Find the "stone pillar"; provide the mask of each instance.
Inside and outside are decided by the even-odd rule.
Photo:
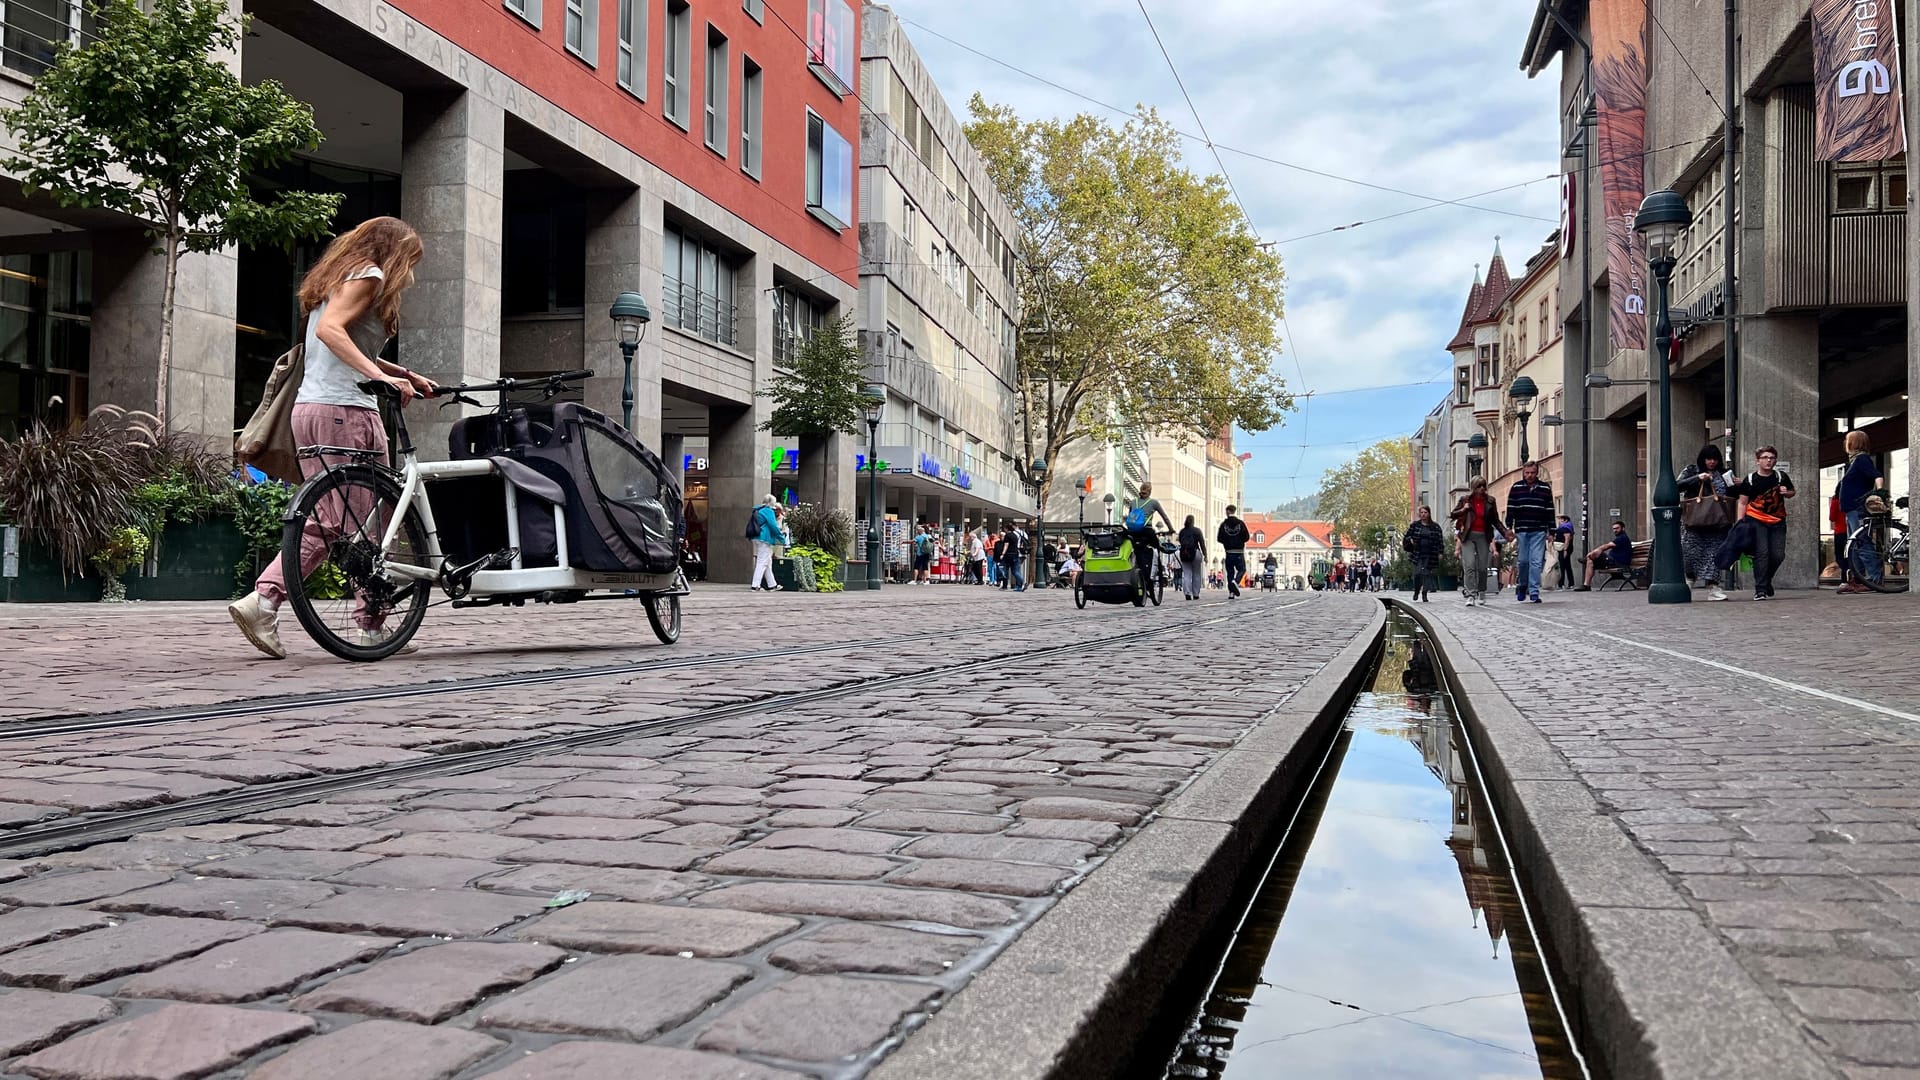
[[[1775,579],[1777,587],[1815,588],[1821,565],[1818,542],[1826,527],[1827,509],[1820,497],[1818,458],[1819,426],[1819,320],[1813,315],[1751,317],[1743,322],[1738,427],[1741,443],[1737,458],[1728,465],[1738,477],[1753,469],[1753,451],[1766,444],[1776,447],[1781,465],[1795,482],[1798,494],[1788,504],[1788,554]]]
[[[685,435],[664,434],[659,437],[660,456],[671,473],[684,490],[686,482],[685,467]]]
[[[644,446],[665,446],[660,432],[662,358],[659,304],[659,243],[648,244],[649,234],[643,226],[644,195],[636,189],[618,190],[598,189],[586,193],[586,253],[582,367],[597,373],[584,387],[586,405],[617,419],[622,417],[624,362],[617,326],[607,313],[617,295],[631,290],[645,297],[656,321],[646,328],[635,355],[633,433]]]
[[[1610,522],[1616,509],[1635,541],[1650,538],[1649,525],[1638,511],[1638,493],[1642,483],[1637,476],[1637,425],[1631,421],[1598,420],[1588,426],[1592,445],[1592,477],[1589,491],[1592,531],[1596,538],[1590,548],[1603,542],[1610,533]]]
[[[112,230],[93,233],[93,309],[89,363],[89,405],[114,404],[132,410],[166,412],[171,429],[200,436],[217,449],[230,448],[235,427],[235,320],[237,312],[237,253],[232,249],[206,255],[184,254],[179,262],[174,309],[174,332],[167,403],[159,400],[159,357],[165,277],[164,258],[154,254],[154,242],[138,230]]]
[[[771,434],[758,428],[771,406],[757,398],[754,406],[712,406],[709,410],[709,441],[708,500],[710,521],[708,551],[710,580],[739,583],[750,579],[753,564],[751,543],[741,534],[748,516],[771,487],[767,467],[772,445]]]
[[[498,379],[500,371],[504,136],[502,107],[465,91],[451,94],[409,93],[403,105],[402,214],[420,234],[426,251],[402,308],[401,362],[442,383]],[[410,427],[423,459],[445,458],[448,431],[460,410],[420,410]]]
[[[1690,380],[1674,380],[1671,389],[1673,412],[1672,443],[1673,462],[1676,476],[1689,463],[1694,461],[1706,438],[1706,397],[1698,384]],[[1650,448],[1654,459],[1657,463],[1658,428],[1651,432]],[[1658,401],[1657,387],[1653,387],[1648,399],[1654,407],[1653,418],[1658,423],[1657,405]],[[1650,467],[1647,482],[1647,490],[1651,493],[1656,477]]]

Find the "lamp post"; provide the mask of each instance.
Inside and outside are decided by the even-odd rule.
[[[867,386],[863,392],[863,412],[870,436],[866,466],[869,473],[868,498],[869,503],[867,553],[868,558],[867,577],[869,590],[881,589],[883,582],[882,562],[881,511],[879,499],[877,456],[877,429],[881,420],[885,404],[884,390],[877,386]]]
[[[1103,496],[1102,501],[1105,507],[1106,523],[1111,526],[1113,517],[1113,508],[1116,501],[1116,496],[1110,492]]]
[[[1469,439],[1467,443],[1468,449],[1467,461],[1468,467],[1468,480],[1480,475],[1485,462],[1485,452],[1488,446],[1488,440],[1483,432],[1475,432]]]
[[[1670,364],[1672,329],[1669,308],[1669,286],[1675,262],[1674,250],[1678,234],[1692,222],[1692,215],[1683,197],[1668,188],[1647,195],[1636,216],[1635,227],[1645,240],[1650,267],[1657,283],[1654,335],[1649,360],[1657,372],[1660,414],[1659,447],[1655,485],[1652,494],[1654,538],[1652,557],[1653,580],[1648,592],[1649,604],[1691,603],[1691,592],[1684,579],[1681,555],[1678,487],[1673,468]]]
[[[632,430],[634,399],[633,370],[636,351],[650,317],[650,312],[644,299],[639,293],[628,291],[620,294],[611,305],[609,316],[617,324],[620,346],[623,356],[624,378],[622,396],[623,426]]]
[[[1519,417],[1520,462],[1524,467],[1530,459],[1527,437],[1527,428],[1532,406],[1539,393],[1537,386],[1529,376],[1521,375],[1514,380],[1509,389],[1508,395],[1515,405]]]
[[[1044,504],[1043,499],[1044,483],[1048,467],[1044,460],[1036,459],[1031,464],[1030,470],[1034,478],[1036,506],[1034,538],[1034,563],[1035,569],[1033,584],[1040,589],[1046,588],[1044,552]]]

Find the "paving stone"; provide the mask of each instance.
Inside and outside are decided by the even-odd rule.
[[[693,904],[781,914],[816,915],[879,921],[919,921],[966,928],[998,926],[1013,922],[1017,910],[1002,901],[943,892],[881,886],[787,882],[758,882],[716,889],[693,897]]]
[[[690,805],[659,816],[663,820],[680,824],[709,823],[731,825],[749,825],[759,822],[765,815],[765,811],[756,806]],[[819,813],[814,811],[790,811],[785,813]]]
[[[422,832],[466,832],[489,833],[499,831],[522,819],[525,815],[517,812],[483,811],[420,810],[387,819],[380,824],[382,828],[398,830],[405,833]]]
[[[677,804],[668,802],[576,797],[572,798],[545,798],[519,805],[516,810],[532,815],[613,817],[622,818],[650,818],[679,809]]]
[[[641,1077],[680,1080],[798,1080],[800,1074],[765,1067],[722,1056],[677,1049],[598,1042],[567,1042],[545,1049],[499,1071],[487,1074],[486,1080],[636,1080]]]
[[[215,947],[205,952],[130,979],[116,992],[122,996],[167,998],[204,1003],[227,1003],[249,1001],[285,991],[311,979],[376,955],[400,943],[397,939],[366,936],[338,935],[298,929],[279,929]]]
[[[518,838],[632,840],[667,831],[675,826],[670,821],[642,818],[622,818],[579,816],[534,816],[513,824],[502,830],[505,835]]]
[[[619,1037],[647,1041],[691,1018],[752,976],[748,968],[716,961],[646,956],[613,956],[579,964],[551,980],[493,1003],[479,1016],[478,1025],[564,1034]]]
[[[135,809],[170,801],[166,792],[148,788],[102,784],[8,779],[5,790],[9,801],[66,810],[103,812]]]
[[[344,851],[391,839],[399,835],[397,830],[382,828],[378,829],[354,826],[334,827],[294,827],[255,838],[252,842],[258,846],[311,851]]]
[[[850,1057],[878,1044],[896,1028],[902,1019],[938,991],[928,985],[826,975],[801,975],[752,997],[724,1013],[695,1040],[696,1047],[724,1052],[760,1054],[797,1061],[828,1062]]]
[[[35,863],[49,868],[68,867],[110,870],[173,870],[205,861],[236,857],[254,850],[241,844],[189,841],[160,841],[143,837],[125,841],[95,845],[77,850],[61,852],[35,859]]]
[[[686,846],[640,841],[582,840],[556,840],[545,842],[507,854],[503,858],[511,862],[540,862],[577,863],[585,865],[672,870],[685,870],[708,852]]]
[[[959,858],[995,861],[1043,863],[1061,866],[1074,866],[1093,853],[1091,845],[1073,841],[1011,838],[1002,836],[930,835],[915,840],[902,850],[901,854],[923,858]]]
[[[858,803],[859,807],[866,810],[903,809],[908,810],[965,812],[993,814],[1013,800],[999,795],[949,795],[933,793],[901,792],[888,789],[867,796]]]
[[[1143,810],[1139,805],[1069,796],[1048,796],[1028,799],[1015,807],[1015,812],[1025,819],[1058,819],[1109,822],[1122,825],[1136,824],[1143,815]]]
[[[1920,1021],[1920,1005],[1911,993],[1876,991],[1848,988],[1810,987],[1788,986],[1784,992],[1802,1012],[1813,1018],[1852,1021]]]
[[[835,828],[849,824],[859,817],[859,811],[847,809],[786,809],[772,815],[766,821],[767,827],[775,829],[802,828]]]
[[[0,901],[33,906],[53,906],[91,901],[157,885],[172,880],[172,874],[155,871],[125,870],[97,870],[69,873],[49,873],[0,886]]]
[[[917,861],[887,880],[893,883],[923,887],[957,889],[966,891],[1028,897],[1049,895],[1062,882],[1071,876],[1071,871],[1052,867],[965,859],[928,858]]]
[[[797,920],[747,912],[629,903],[585,902],[557,910],[515,933],[518,937],[585,951],[673,954],[688,953],[705,957],[739,955],[800,927]]]
[[[1012,823],[1008,818],[971,814],[906,811],[882,811],[864,816],[859,823],[862,829],[905,832],[958,833],[982,834],[997,833]]]
[[[113,925],[117,920],[101,913],[67,908],[26,908],[0,913],[0,953],[85,931]]]
[[[153,841],[180,841],[230,843],[273,832],[280,831],[281,826],[243,823],[207,823],[198,825],[178,826],[142,834],[141,839]]]
[[[27,988],[0,993],[0,1059],[37,1050],[69,1034],[114,1015],[118,1009],[111,1000],[86,995],[54,993]]]
[[[479,1033],[452,1027],[431,1027],[374,1018],[304,1041],[250,1073],[247,1080],[340,1080],[359,1077],[382,1080],[446,1080],[496,1051],[504,1045],[501,1041]]]
[[[211,876],[295,880],[311,880],[323,878],[376,860],[380,856],[353,852],[305,851],[264,851],[227,859],[195,864],[189,868],[192,873]]]
[[[335,895],[336,889],[313,882],[220,878],[201,878],[174,882],[123,894],[94,904],[102,910],[229,919],[263,920],[282,911],[303,907]]]
[[[541,899],[472,892],[354,889],[305,908],[285,913],[270,920],[273,924],[355,933],[391,934],[406,937],[482,937],[540,909]]]
[[[254,924],[212,920],[156,916],[129,921],[123,924],[38,944],[0,955],[0,982],[59,990],[71,989],[125,974],[147,970],[220,944],[260,932],[263,928]]]
[[[881,857],[799,848],[776,849],[749,847],[728,852],[707,861],[701,868],[704,873],[743,877],[768,877],[845,880],[876,879],[897,868],[901,864]]]
[[[826,828],[800,828],[775,831],[755,842],[754,847],[774,849],[787,848],[806,848],[855,854],[879,854],[894,851],[906,843],[908,838],[862,829]]]
[[[330,880],[346,884],[381,886],[400,889],[457,889],[478,878],[507,869],[503,864],[489,861],[461,858],[448,858],[429,855],[399,855],[385,858],[332,876]]]
[[[639,801],[650,801],[659,800],[671,795],[678,789],[674,785],[667,784],[583,779],[559,784],[547,789],[543,794],[556,797],[612,798]]]
[[[253,816],[250,820],[287,826],[326,827],[354,826],[394,816],[395,810],[391,805],[323,802],[273,810]]]
[[[408,800],[407,804],[410,808],[429,809],[481,810],[498,810],[516,807],[529,801],[534,796],[524,793],[460,792],[444,792],[416,797]]]
[[[854,972],[903,975],[936,975],[945,972],[984,942],[980,938],[966,935],[937,934],[858,923],[826,924],[806,936],[779,945],[768,955],[771,964],[805,974],[826,974]]]
[[[358,850],[371,854],[388,855],[430,855],[470,859],[491,860],[507,853],[530,846],[534,841],[526,838],[476,833],[423,832],[405,834],[392,840],[370,845]]]
[[[481,942],[457,942],[424,947],[343,976],[293,1000],[293,1008],[321,1011],[341,1011],[427,1023],[437,1022],[464,1010],[482,997],[525,982],[559,965],[566,957],[562,951],[542,945]]]
[[[608,867],[595,867],[571,864],[534,864],[481,880],[477,886],[490,890],[535,892],[546,898],[563,891],[584,889],[598,896],[609,896],[617,899],[644,902],[677,898],[710,886],[713,880],[700,874]]]
[[[65,815],[67,811],[57,807],[14,802],[0,802],[0,829],[7,829],[54,819]]]
[[[1008,836],[1020,838],[1071,840],[1103,847],[1119,837],[1121,830],[1119,826],[1110,822],[1054,819],[1024,820],[1006,831]]]
[[[1887,964],[1841,956],[1802,957],[1760,956],[1757,962],[1781,983],[1806,986],[1844,987],[1897,990],[1911,989],[1916,980]]]
[[[706,849],[710,851],[722,849],[735,843],[747,832],[740,828],[707,823],[698,823],[675,827],[651,837],[655,842],[677,844]]]
[[[231,1067],[259,1051],[302,1036],[317,1027],[312,1019],[294,1014],[211,1005],[179,1004],[92,1031],[12,1063],[12,1069],[43,1080],[187,1080]]]

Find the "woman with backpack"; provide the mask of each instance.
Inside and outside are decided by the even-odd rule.
[[[774,546],[789,542],[782,522],[777,499],[771,494],[762,496],[761,503],[752,514],[749,532],[752,538],[755,563],[750,586],[753,590],[776,591],[782,590],[772,574],[772,556]]]
[[[1200,599],[1207,555],[1203,534],[1196,524],[1195,515],[1187,515],[1177,538],[1181,567],[1180,581],[1183,593],[1189,601]]]
[[[1418,508],[1416,519],[1409,525],[1402,544],[1414,568],[1413,588],[1414,600],[1422,602],[1430,602],[1430,583],[1442,554],[1443,537],[1440,528],[1433,520],[1430,507],[1423,505]]]
[[[1132,546],[1136,570],[1144,574],[1153,573],[1159,549],[1159,535],[1153,527],[1153,518],[1156,514],[1171,532],[1173,528],[1172,521],[1154,495],[1151,483],[1142,483],[1137,499],[1126,515],[1123,524]]]

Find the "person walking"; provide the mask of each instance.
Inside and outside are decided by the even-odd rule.
[[[1785,472],[1777,469],[1778,452],[1772,445],[1759,447],[1755,453],[1756,470],[1729,488],[1730,493],[1738,498],[1737,516],[1750,522],[1754,546],[1755,591],[1753,599],[1759,601],[1774,598],[1773,577],[1785,558],[1786,536],[1786,500],[1796,494],[1792,480]]]
[[[1195,514],[1186,516],[1184,525],[1178,534],[1177,540],[1180,563],[1180,580],[1183,593],[1190,600],[1199,600],[1203,584],[1202,577],[1208,557],[1203,532],[1197,527]]]
[[[913,541],[913,563],[914,579],[910,584],[917,585],[925,585],[930,583],[930,572],[937,548],[937,544],[931,525],[921,524]]]
[[[1430,585],[1442,553],[1443,538],[1440,528],[1433,520],[1430,506],[1421,505],[1417,511],[1415,520],[1409,525],[1402,543],[1414,568],[1413,589],[1415,601],[1430,602]]]
[[[1556,529],[1552,541],[1556,562],[1558,580],[1557,590],[1571,590],[1573,577],[1571,554],[1576,530],[1570,517],[1564,514],[1559,516],[1559,524]]]
[[[377,397],[359,388],[359,382],[384,383],[398,392],[403,409],[417,395],[430,395],[438,388],[431,379],[377,358],[398,329],[402,301],[425,249],[411,225],[395,217],[376,217],[335,238],[301,281],[297,300],[304,319],[304,372],[290,416],[295,446],[331,446],[389,454]],[[277,610],[287,597],[285,565],[277,555],[257,579],[253,592],[228,606],[229,616],[251,644],[268,657],[285,660],[287,653],[277,633]],[[334,499],[309,519],[301,536],[299,573],[303,579],[319,566],[344,525],[340,499]],[[377,645],[387,637],[383,614],[368,610],[365,596],[356,599],[354,614],[361,646]],[[345,456],[299,458],[303,478],[350,461]]]
[[[986,546],[984,538],[984,530],[977,530],[969,535],[967,553],[969,569],[970,583],[978,586],[986,583]]]
[[[1633,557],[1633,542],[1622,521],[1615,519],[1612,523],[1612,536],[1609,542],[1590,551],[1584,557],[1586,568],[1583,583],[1575,591],[1591,591],[1591,582],[1603,560],[1612,568],[1625,568],[1631,565]]]
[[[1385,582],[1385,568],[1380,559],[1376,556],[1371,561],[1369,566],[1371,591],[1377,593],[1381,591]]]
[[[1021,592],[1026,590],[1026,558],[1030,550],[1028,536],[1024,529],[1017,523],[1006,532],[1007,543],[1004,570],[1004,574],[1013,592]]]
[[[1216,540],[1223,554],[1223,572],[1230,599],[1239,599],[1241,592],[1241,582],[1246,574],[1245,550],[1250,534],[1244,520],[1237,516],[1237,506],[1230,505],[1226,507],[1226,516],[1216,530]]]
[[[749,588],[758,591],[782,591],[771,570],[774,546],[788,542],[776,496],[769,494],[762,496],[760,504],[753,513],[754,534],[753,539],[754,568]]]
[[[1507,538],[1516,544],[1516,601],[1541,603],[1540,586],[1549,534],[1555,529],[1554,499],[1550,485],[1540,478],[1539,462],[1529,461],[1522,466],[1522,477],[1510,487],[1506,512]]]
[[[1469,493],[1458,500],[1450,515],[1455,531],[1456,555],[1462,563],[1463,588],[1467,606],[1484,605],[1486,583],[1494,535],[1499,529],[1499,514],[1495,499],[1487,490],[1487,482],[1483,477],[1475,476],[1469,482]]]
[[[1869,520],[1868,500],[1882,484],[1882,476],[1870,452],[1869,437],[1865,431],[1856,429],[1847,433],[1844,440],[1847,462],[1839,481],[1836,496],[1844,519],[1847,538],[1844,557],[1840,561],[1844,583],[1838,591],[1849,594],[1876,591],[1883,581],[1883,568],[1871,529],[1861,529]]]
[[[1683,564],[1686,576],[1709,590],[1709,601],[1725,601],[1728,595],[1720,588],[1720,570],[1715,564],[1715,557],[1733,522],[1729,512],[1723,524],[1716,524],[1706,518],[1697,518],[1694,524],[1686,524],[1684,514],[1682,533]],[[1708,444],[1700,450],[1695,462],[1684,469],[1677,479],[1682,500],[1704,498],[1728,498],[1730,486],[1719,447]],[[1730,511],[1732,503],[1728,502],[1725,509]]]

